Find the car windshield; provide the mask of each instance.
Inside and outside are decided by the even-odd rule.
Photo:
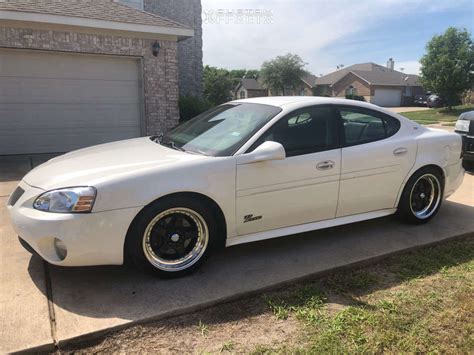
[[[162,137],[160,143],[175,149],[180,150],[198,153],[211,156],[229,156],[233,154],[254,134],[277,114],[281,112],[281,108],[269,105],[250,103],[231,103],[221,105],[211,109],[192,119],[178,126]]]

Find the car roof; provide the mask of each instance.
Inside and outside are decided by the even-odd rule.
[[[363,101],[346,99],[343,97],[333,97],[311,96],[272,96],[270,97],[260,97],[245,99],[234,100],[233,103],[251,103],[271,105],[282,108],[289,105],[293,106],[304,107],[311,105],[331,104],[340,105],[347,105],[364,107],[386,112],[383,108]]]

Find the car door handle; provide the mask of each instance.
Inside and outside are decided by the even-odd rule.
[[[328,161],[324,161],[317,164],[316,168],[319,170],[327,170],[333,168],[335,164],[335,162],[330,160],[326,160]]]
[[[401,148],[398,148],[393,151],[393,155],[398,156],[400,156],[406,154],[408,151],[408,149],[404,147],[399,147]]]

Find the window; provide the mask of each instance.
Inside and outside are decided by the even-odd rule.
[[[281,112],[281,108],[269,105],[249,103],[241,103],[237,104],[226,104],[215,107],[188,121],[187,121],[170,131],[160,140],[162,144],[192,152],[213,156],[229,156],[233,154],[251,137],[277,114]]]
[[[345,144],[347,146],[371,142],[383,139],[393,135],[400,129],[400,122],[396,119],[378,112],[362,108],[350,107],[340,107],[339,112],[342,120]]]
[[[282,144],[288,157],[328,150],[337,147],[338,142],[337,123],[333,108],[321,106],[298,110],[284,117],[277,122],[255,142],[249,150],[252,151],[262,143],[266,141],[274,141]]]
[[[241,90],[240,93],[240,99],[245,99],[246,98],[245,91],[246,90]]]
[[[354,88],[351,84],[347,89],[346,87],[345,94],[348,95],[357,95],[357,88]]]

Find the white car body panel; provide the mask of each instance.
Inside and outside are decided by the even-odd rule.
[[[236,191],[237,235],[253,233],[333,218],[336,213],[341,161],[341,149],[289,157],[283,160],[267,161],[237,166]],[[316,169],[317,164],[329,159],[335,163],[332,169],[321,171]],[[249,214],[250,210],[254,217],[263,217],[250,223],[245,222],[245,216]],[[312,195],[315,198],[307,198]]]
[[[337,215],[339,217],[380,210],[395,207],[398,194],[405,178],[415,163],[417,152],[417,144],[414,136],[414,130],[403,126],[394,136],[370,143],[348,147],[342,149],[342,166],[340,188],[340,194]],[[396,155],[398,150],[401,155]]]
[[[72,152],[53,159],[29,172],[20,184],[26,191],[15,205],[8,207],[14,228],[43,258],[54,264],[69,266],[113,264],[123,264],[124,243],[129,225],[140,211],[151,202],[174,193],[190,192],[203,195],[214,201],[225,217],[228,246],[379,217],[394,213],[405,183],[416,170],[427,165],[436,165],[442,169],[445,177],[445,196],[451,194],[461,184],[464,172],[461,166],[461,138],[455,134],[425,128],[401,116],[367,103],[331,98],[303,97],[268,97],[235,101],[279,106],[283,110],[257,132],[231,157],[211,157],[178,151],[162,146],[145,137],[101,145]],[[286,114],[300,108],[319,104],[330,105],[349,105],[369,108],[397,118],[401,123],[400,131],[390,138],[362,145],[269,161],[243,164],[244,159],[239,159],[264,132]],[[61,214],[33,210],[32,203],[44,191],[74,186],[94,186],[97,190],[97,196],[92,212],[87,214]],[[68,255],[62,262],[51,254],[53,237],[61,238],[68,246]],[[316,169],[316,164],[326,160],[334,161],[334,168],[323,171]],[[400,147],[408,149],[405,155],[395,156],[392,151]],[[244,224],[245,216],[263,217]]]

